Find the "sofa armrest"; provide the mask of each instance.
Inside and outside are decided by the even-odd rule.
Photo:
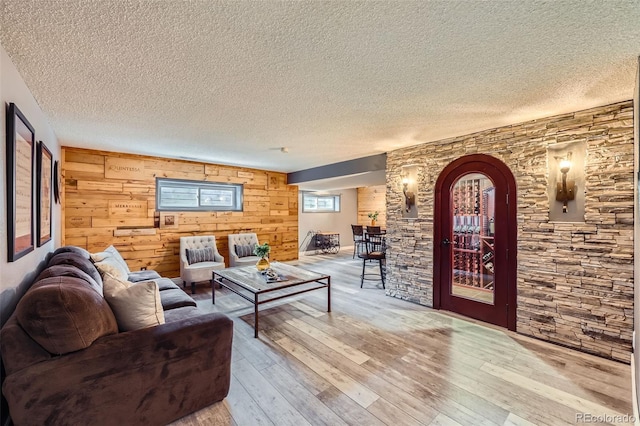
[[[229,252],[230,260],[237,261],[239,258],[235,251],[235,248],[231,247],[230,246]]]
[[[224,263],[225,260],[223,256],[219,254],[220,253],[216,251],[214,254],[214,259],[216,262],[220,262]]]
[[[210,313],[183,319],[154,327],[111,335],[99,339],[86,349],[35,364],[6,377],[2,391],[9,403],[11,418],[18,424],[165,424],[224,398],[229,391],[233,322],[221,313]]]

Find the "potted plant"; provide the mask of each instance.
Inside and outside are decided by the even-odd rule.
[[[269,243],[265,242],[266,243],[256,245],[254,249],[254,254],[261,258],[256,264],[257,270],[262,271],[269,268],[270,264],[268,258],[271,249]]]
[[[368,216],[371,220],[371,226],[375,226],[377,218],[380,212],[376,211],[372,213],[367,214],[369,215]]]

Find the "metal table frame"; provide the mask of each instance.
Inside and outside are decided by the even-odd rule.
[[[319,232],[315,234],[315,242],[316,250],[320,251],[327,254],[335,254],[339,253],[340,249],[340,234],[333,232]]]
[[[327,312],[331,312],[331,276],[320,274],[316,279],[302,280],[303,281],[293,280],[290,284],[283,280],[282,285],[262,290],[257,290],[247,284],[240,281],[228,278],[223,276],[224,270],[214,270],[212,274],[212,303],[215,304],[215,284],[228,289],[248,301],[254,305],[254,337],[258,338],[258,332],[259,320],[258,309],[259,305],[315,290],[327,288]],[[260,301],[260,296],[269,293],[310,283],[319,283],[316,286],[266,299]],[[253,298],[233,287],[233,285],[237,286],[253,295]],[[287,266],[290,268],[303,269],[289,265]],[[249,266],[248,268],[256,268],[253,266]],[[235,268],[226,268],[230,270]],[[248,267],[237,267],[240,268],[246,268]]]

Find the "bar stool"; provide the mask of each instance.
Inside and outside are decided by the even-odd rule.
[[[367,226],[366,228],[366,232],[372,234],[381,234],[381,227],[379,226]]]
[[[361,289],[363,286],[364,280],[381,280],[383,288],[385,290],[385,277],[386,273],[385,269],[386,257],[386,243],[384,234],[371,234],[367,232],[364,235],[364,244],[365,250],[358,253],[358,257],[362,259],[363,263],[361,279]],[[379,273],[367,273],[366,268],[368,261],[378,261]]]
[[[363,236],[364,230],[362,225],[351,225],[354,244],[354,250],[352,258],[355,258],[356,252],[360,254],[361,248],[361,246],[364,242],[364,238]]]

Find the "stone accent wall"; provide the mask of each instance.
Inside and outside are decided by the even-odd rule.
[[[511,170],[517,182],[518,259],[517,280],[517,332],[624,362],[630,361],[633,320],[633,185],[634,177],[633,102],[625,102],[484,131],[464,136],[424,144],[390,152],[387,157],[388,295],[433,307],[433,223],[435,182],[446,165],[460,156],[475,153],[489,154],[503,161]],[[549,145],[571,141],[585,141],[587,145],[585,198],[586,210],[584,223],[549,222],[548,177],[546,150]],[[402,194],[400,180],[401,167],[407,164],[421,164],[418,198],[419,219],[411,220],[401,219]]]

